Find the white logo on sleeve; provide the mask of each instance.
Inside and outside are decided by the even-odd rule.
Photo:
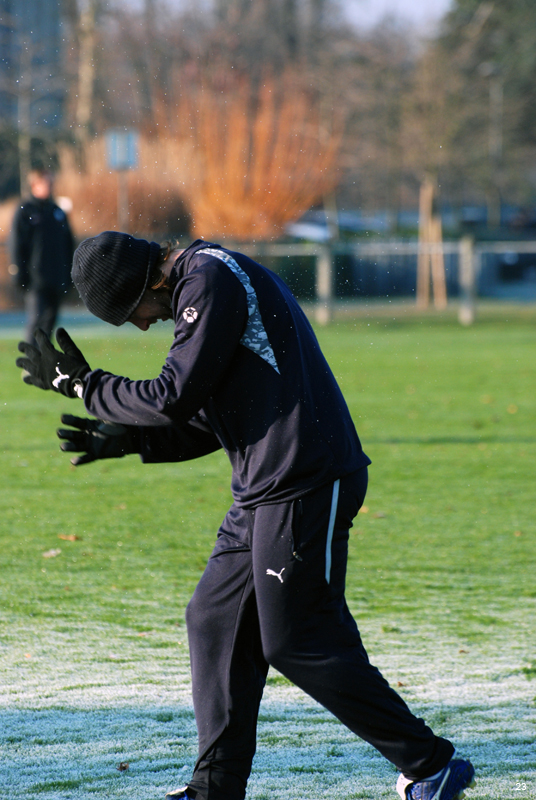
[[[196,309],[192,307],[187,307],[184,311],[182,316],[186,322],[191,323],[195,322],[198,317],[198,313]]]
[[[266,574],[269,575],[277,577],[280,582],[283,583],[282,572],[286,570],[283,567],[279,573],[278,573],[270,569],[266,569]]]
[[[53,380],[52,384],[54,388],[59,389],[59,384],[60,384],[62,380],[67,380],[71,376],[62,374],[58,366],[55,367],[56,371],[58,375],[58,377]]]

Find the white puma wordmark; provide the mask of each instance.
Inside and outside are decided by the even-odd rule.
[[[266,569],[266,574],[269,575],[277,577],[280,582],[283,583],[282,573],[285,569],[286,568],[282,568],[282,570],[278,573],[270,569]]]
[[[59,385],[62,380],[65,380],[71,378],[69,377],[71,376],[62,374],[58,366],[56,366],[56,371],[58,375],[58,377],[53,380],[52,384],[54,388],[58,389]]]

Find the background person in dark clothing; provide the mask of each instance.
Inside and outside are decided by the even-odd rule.
[[[36,169],[31,171],[28,178],[31,196],[20,204],[14,215],[10,239],[10,271],[17,286],[25,292],[25,303],[27,319],[26,328],[26,341],[34,342],[35,329],[40,328],[50,336],[55,325],[60,305],[70,284],[70,273],[74,248],[74,240],[66,213],[52,200],[53,175],[45,170]]]
[[[193,697],[199,740],[199,756],[189,783],[167,797],[200,800],[243,800],[255,750],[257,715],[269,665],[275,667],[402,770],[397,789],[405,800],[454,800],[475,774],[470,762],[453,758],[454,747],[418,719],[370,662],[344,597],[349,528],[366,495],[368,464],[347,407],[313,331],[293,295],[278,276],[243,255],[203,241],[163,256],[158,244],[109,231],[81,243],[74,256],[73,279],[88,310],[114,326],[129,321],[145,331],[158,320],[174,319],[174,341],[158,378],[134,381],[97,369],[93,371],[64,329],[56,334],[63,353],[55,349],[45,335],[37,332],[38,348],[21,342],[17,365],[29,371],[25,382],[81,398],[95,421],[66,415],[61,420],[73,427],[59,431],[63,449],[84,454],[73,459],[74,464],[138,452],[145,463],[187,460],[223,448],[231,461],[233,503],[218,532],[215,547],[187,609]]]

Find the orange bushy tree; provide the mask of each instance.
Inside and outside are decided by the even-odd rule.
[[[141,133],[139,145],[139,169],[128,174],[129,232],[145,235],[184,234],[186,218],[190,220],[193,233],[204,237],[240,240],[267,239],[279,236],[288,222],[296,219],[335,187],[338,177],[337,159],[342,133],[341,115],[321,107],[321,101],[294,76],[287,74],[255,84],[250,80],[229,78],[219,84],[214,80],[187,87],[177,99],[169,95],[155,99],[153,115]],[[72,152],[63,151],[57,190],[73,199],[73,224],[80,236],[118,226],[118,179],[106,166],[104,137],[97,137],[84,143],[83,170],[78,165]]]
[[[312,205],[335,187],[338,177],[337,157],[341,138],[342,122],[332,111],[322,113],[321,105],[301,84],[295,76],[287,74],[278,80],[266,80],[256,87],[250,80],[242,79],[223,91],[213,85],[205,85],[183,97],[180,103],[181,135],[191,147],[185,175],[185,201],[190,213],[195,233],[241,240],[267,239],[280,235],[286,223],[298,218]]]

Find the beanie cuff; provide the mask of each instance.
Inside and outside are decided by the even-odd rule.
[[[161,248],[159,244],[155,242],[149,242],[149,256],[147,266],[147,270],[144,282],[138,297],[129,307],[122,309],[122,313],[111,314],[117,322],[111,319],[106,320],[119,327],[126,322],[139,305],[148,286],[151,274],[159,256]]]

